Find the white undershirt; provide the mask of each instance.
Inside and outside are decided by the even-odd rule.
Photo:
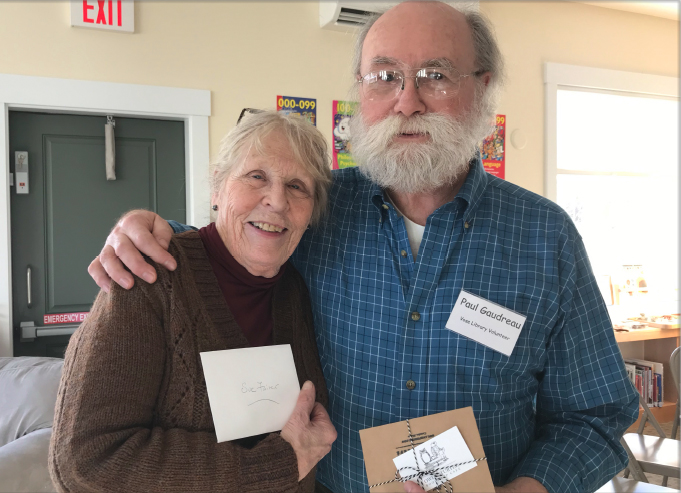
[[[384,195],[395,208],[398,215],[403,218],[413,256],[414,261],[416,261],[418,252],[425,230],[425,226],[420,225],[412,221],[399,210],[388,194],[384,192]]]

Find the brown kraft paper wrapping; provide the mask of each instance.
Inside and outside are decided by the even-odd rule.
[[[397,470],[392,459],[403,453],[411,453],[411,446],[408,435],[407,421],[402,421],[359,431],[369,486],[394,479]],[[457,426],[474,458],[479,459],[485,455],[474,415],[471,406],[460,409],[426,416],[409,420],[414,444],[416,446],[452,428]],[[481,460],[474,469],[469,470],[449,481],[454,492],[465,492],[470,493],[485,492],[494,493],[494,487],[486,460]],[[403,482],[395,482],[371,488],[371,493],[404,493]],[[444,491],[444,484],[439,488]]]

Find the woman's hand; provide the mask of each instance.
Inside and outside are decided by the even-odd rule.
[[[321,404],[315,401],[315,388],[312,382],[306,381],[301,389],[296,406],[291,416],[281,432],[281,437],[291,444],[296,454],[299,471],[299,480],[303,479],[321,459],[331,450],[331,446],[337,437],[337,433],[331,421],[327,412]]]
[[[100,253],[88,267],[88,272],[100,288],[106,292],[110,290],[112,279],[124,288],[129,289],[133,286],[134,282],[133,276],[123,267],[124,263],[134,274],[150,283],[156,282],[156,270],[144,260],[141,253],[145,254],[158,263],[163,265],[169,270],[175,270],[177,264],[174,259],[167,251],[173,231],[169,224],[158,215],[150,211],[142,210],[133,210],[122,216],[107,238],[105,245]]]

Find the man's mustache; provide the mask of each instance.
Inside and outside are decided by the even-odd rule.
[[[402,117],[398,115],[391,115],[373,125],[379,132],[392,136],[396,136],[404,134],[416,134],[433,135],[437,125],[442,123],[440,115],[420,115],[409,117]]]

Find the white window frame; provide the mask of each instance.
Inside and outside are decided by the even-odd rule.
[[[623,175],[636,177],[638,173],[578,171],[559,169],[557,165],[557,94],[559,89],[578,89],[596,91],[605,91],[611,94],[622,93],[632,95],[667,97],[679,98],[679,78],[581,66],[546,62],[544,66],[545,106],[545,155],[544,196],[555,202],[557,197],[557,174],[564,174]]]
[[[0,357],[13,355],[13,342],[10,202],[10,195],[13,191],[9,184],[9,111],[18,109],[29,111],[126,116],[178,120],[184,122],[185,140],[186,209],[188,223],[200,227],[209,223],[210,199],[208,173],[209,159],[209,127],[208,120],[211,113],[211,96],[209,90],[202,90],[141,85],[0,74],[0,322]]]

